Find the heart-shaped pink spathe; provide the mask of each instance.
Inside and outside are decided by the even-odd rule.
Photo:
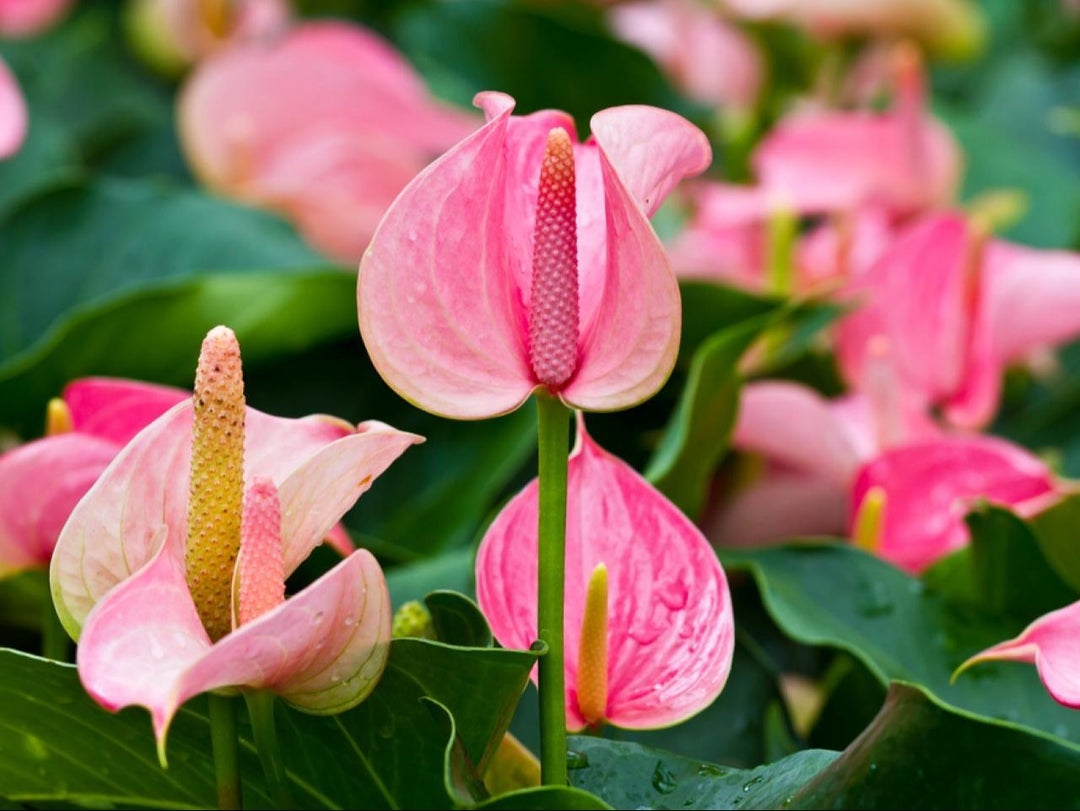
[[[1080,601],[1039,617],[1016,638],[995,645],[971,657],[958,669],[954,679],[963,671],[974,665],[989,661],[1012,661],[1034,664],[1045,688],[1058,703],[1073,709],[1080,709]]]
[[[573,121],[564,113],[548,110],[523,117],[511,116],[515,101],[500,93],[481,93],[475,101],[487,114],[487,124],[448,152],[412,181],[388,212],[361,263],[358,290],[360,329],[372,360],[383,377],[402,397],[433,413],[460,419],[484,418],[508,412],[520,406],[541,383],[529,362],[530,313],[550,302],[532,302],[532,262],[540,172],[549,136],[557,129],[573,135]],[[556,393],[567,404],[590,411],[626,408],[651,396],[669,375],[677,352],[681,314],[678,287],[663,250],[647,219],[681,178],[701,172],[712,158],[706,137],[682,117],[656,108],[633,106],[604,110],[591,119],[592,139],[572,145],[576,182],[577,364],[572,376]]]
[[[4,61],[0,58],[0,161],[9,158],[19,151],[26,137],[28,126],[28,115],[25,101],[15,78]]]
[[[1023,448],[998,438],[983,436],[948,436],[904,445],[881,453],[861,469],[853,487],[851,526],[856,524],[858,511],[868,493],[875,489],[884,494],[884,519],[875,551],[905,570],[918,573],[936,560],[965,546],[970,539],[964,519],[972,504],[979,499],[1010,507],[1023,515],[1031,515],[1055,502],[1062,491],[1048,466]]]
[[[120,379],[84,378],[69,384],[64,390],[63,401],[71,421],[70,431],[32,441],[0,456],[0,577],[26,569],[47,567],[61,530],[75,506],[126,443],[140,430],[189,395],[183,390]]]
[[[50,571],[53,598],[58,614],[70,634],[77,639],[89,612],[109,591],[146,565],[160,547],[159,529],[165,526],[166,542],[183,544],[186,528],[191,447],[192,401],[184,400],[142,431],[123,449],[73,511],[58,540]],[[245,480],[261,475],[278,486],[282,508],[286,572],[292,572],[336,527],[339,519],[394,459],[421,438],[373,421],[356,426],[323,415],[287,420],[247,408],[245,448]]]
[[[588,435],[580,419],[577,445],[569,460],[564,631],[568,729],[581,730],[586,724],[577,702],[578,658],[587,585],[598,564],[606,565],[608,581],[607,646],[607,704],[602,719],[616,726],[639,729],[667,726],[688,718],[708,706],[722,690],[730,668],[734,645],[734,627],[729,591],[719,560],[700,531],[668,500],[625,463],[603,450]],[[508,648],[528,648],[536,638],[538,484],[535,479],[503,508],[481,541],[476,567],[478,600],[498,641]]]
[[[202,63],[181,92],[178,115],[181,143],[189,162],[201,182],[224,195],[275,210],[291,219],[314,246],[341,262],[356,263],[383,214],[406,184],[436,155],[477,128],[476,118],[433,101],[413,67],[386,41],[358,25],[342,22],[307,22],[270,41],[239,44]]]

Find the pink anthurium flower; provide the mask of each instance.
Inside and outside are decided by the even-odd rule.
[[[877,205],[897,213],[909,213],[949,203],[955,195],[962,163],[960,149],[949,131],[926,112],[921,60],[911,47],[900,47],[895,58],[896,74],[893,107],[886,113],[818,111],[797,112],[783,119],[761,142],[751,160],[759,184],[770,196],[784,200],[795,210],[808,213],[855,209],[863,205]]]
[[[342,22],[314,22],[296,26],[274,41],[239,44],[202,63],[182,91],[178,113],[181,142],[190,166],[203,184],[226,196],[276,211],[294,223],[314,246],[342,262],[356,263],[380,219],[397,195],[431,158],[476,128],[473,117],[434,102],[413,69],[386,41],[358,26]]]
[[[125,444],[144,427],[189,395],[184,391],[132,381],[101,378],[86,378],[67,385],[62,396],[49,404],[47,436],[0,455],[0,577],[30,568],[47,568],[60,531],[74,507]]]
[[[391,617],[385,581],[376,561],[367,550],[357,550],[306,589],[286,600],[284,581],[380,473],[420,438],[374,422],[356,427],[324,416],[294,420],[271,417],[245,406],[238,344],[229,329],[219,327],[209,333],[200,356],[194,399],[178,404],[144,430],[122,451],[74,511],[59,540],[52,565],[52,592],[59,616],[79,643],[77,664],[85,688],[100,704],[112,710],[135,704],[149,708],[161,752],[170,720],[185,700],[201,692],[239,686],[272,690],[302,709],[318,713],[339,712],[363,700],[377,682],[388,653]]]
[[[647,219],[679,180],[702,171],[710,162],[710,148],[703,133],[674,113],[643,106],[612,108],[596,114],[590,122],[592,137],[585,143],[575,143],[573,122],[564,112],[546,111],[523,117],[510,116],[515,101],[500,93],[480,93],[475,101],[487,114],[487,124],[421,173],[404,191],[387,214],[361,262],[358,292],[360,328],[371,358],[384,379],[404,398],[435,414],[466,419],[495,416],[518,408],[535,389],[546,389],[570,406],[590,410],[612,410],[631,406],[653,395],[670,373],[677,353],[681,311],[677,284],[661,246]]]
[[[852,527],[857,527],[860,514],[872,493],[879,513],[876,537],[864,539],[877,553],[908,571],[918,572],[938,559],[965,546],[970,539],[963,519],[976,498],[1011,507],[1022,515],[1032,515],[1055,501],[1061,492],[1053,474],[1043,462],[1020,447],[997,438],[981,436],[956,436],[915,443],[885,451],[862,468],[853,488]]]
[[[995,645],[971,657],[960,666],[953,676],[954,680],[971,666],[988,661],[1014,661],[1035,665],[1045,688],[1058,703],[1073,709],[1080,709],[1080,652],[1076,643],[1080,635],[1080,601],[1044,615],[1033,622],[1016,638]]]
[[[995,240],[987,242],[979,229],[959,214],[947,213],[924,218],[904,229],[876,263],[849,286],[847,294],[862,306],[840,323],[837,351],[842,371],[852,386],[861,387],[869,344],[880,335],[888,339],[903,388],[920,396],[927,406],[941,406],[950,423],[972,429],[989,423],[997,408],[1004,367],[1080,334],[1080,255],[1062,251],[1040,251]]]
[[[227,45],[272,37],[284,31],[290,21],[291,13],[289,0],[133,0],[128,11],[128,32],[137,51],[152,66],[165,73],[176,73]]]
[[[747,108],[755,102],[761,87],[763,69],[761,57],[751,39],[725,20],[716,10],[693,0],[660,0],[656,2],[639,1],[619,5],[611,11],[611,25],[618,36],[650,54],[672,79],[689,97],[706,104]]]
[[[7,159],[19,151],[26,136],[28,125],[28,116],[25,102],[15,77],[1,58],[0,60],[0,160]]]
[[[0,37],[22,38],[32,36],[42,32],[54,24],[73,5],[73,0],[0,0]]]
[[[730,668],[734,644],[732,609],[725,576],[712,548],[694,524],[629,466],[599,447],[588,435],[579,416],[577,445],[569,461],[565,579],[566,709],[568,728],[575,731],[602,723],[637,729],[663,727],[682,721],[708,706],[722,690]],[[498,641],[506,647],[527,648],[536,638],[538,487],[535,480],[507,504],[489,528],[479,548],[476,571],[478,600]]]

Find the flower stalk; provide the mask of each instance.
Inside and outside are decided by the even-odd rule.
[[[232,697],[219,695],[211,693],[208,697],[213,756],[218,803],[219,809],[242,809],[242,804],[239,771],[239,753],[236,712],[236,704]]]

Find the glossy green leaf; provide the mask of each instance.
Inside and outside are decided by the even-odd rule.
[[[570,771],[570,784],[593,793],[615,808],[632,809],[762,809],[777,808],[799,788],[836,758],[838,753],[820,750],[802,751],[770,765],[744,770],[725,767],[632,743],[575,736],[570,739],[570,749],[577,755],[569,761],[577,767]]]
[[[848,652],[868,668],[884,686],[894,679],[917,683],[951,706],[1025,725],[1062,738],[1080,740],[1080,716],[1056,704],[1041,686],[1034,668],[1004,664],[980,665],[950,684],[951,673],[969,656],[995,643],[1016,636],[1026,622],[989,612],[903,573],[878,558],[846,545],[808,543],[767,549],[723,552],[721,557],[727,570],[748,570],[754,575],[769,613],[785,633],[804,644],[833,647]]]
[[[1080,592],[1080,557],[1077,553],[1080,546],[1078,535],[1080,531],[1080,496],[1073,493],[1031,519],[1030,524],[1046,559],[1063,581],[1069,584],[1074,591]]]
[[[919,809],[940,808],[965,809],[1072,808],[1080,804],[1080,748],[1021,728],[950,709],[919,688],[895,683],[876,719],[846,751],[785,802],[783,808],[834,809],[897,808]]]
[[[474,808],[495,811],[539,811],[563,809],[567,811],[587,811],[607,809],[612,807],[595,796],[582,790],[568,787],[543,786],[506,793],[477,804]]]
[[[472,592],[471,586],[473,575],[473,551],[469,548],[460,548],[445,552],[433,557],[394,567],[386,572],[387,581],[393,605],[396,607],[405,602],[423,599],[429,593],[440,588],[446,588],[461,592]]]
[[[350,273],[327,267],[285,224],[272,217],[163,182],[112,180],[58,190],[22,207],[0,227],[0,406],[0,422],[27,433],[37,431],[45,401],[73,377],[89,374],[115,374],[189,385],[201,335],[217,323],[227,323],[238,332],[247,361],[257,362],[285,350],[298,351],[331,337],[355,333],[354,279]]]
[[[476,603],[464,594],[447,590],[429,592],[424,601],[431,616],[437,639],[445,643],[469,647],[491,647],[494,641],[487,622]]]

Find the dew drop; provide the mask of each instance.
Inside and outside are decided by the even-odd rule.
[[[698,768],[697,773],[701,777],[712,776],[720,777],[728,774],[728,769],[709,763],[701,763]]]
[[[749,792],[751,788],[760,783],[764,781],[764,775],[757,775],[744,784],[742,789],[744,793]]]
[[[583,752],[572,750],[568,750],[567,755],[567,766],[568,770],[576,770],[588,768],[589,764],[588,756]]]
[[[660,794],[671,794],[677,787],[677,781],[673,774],[658,760],[652,778],[652,785]]]

